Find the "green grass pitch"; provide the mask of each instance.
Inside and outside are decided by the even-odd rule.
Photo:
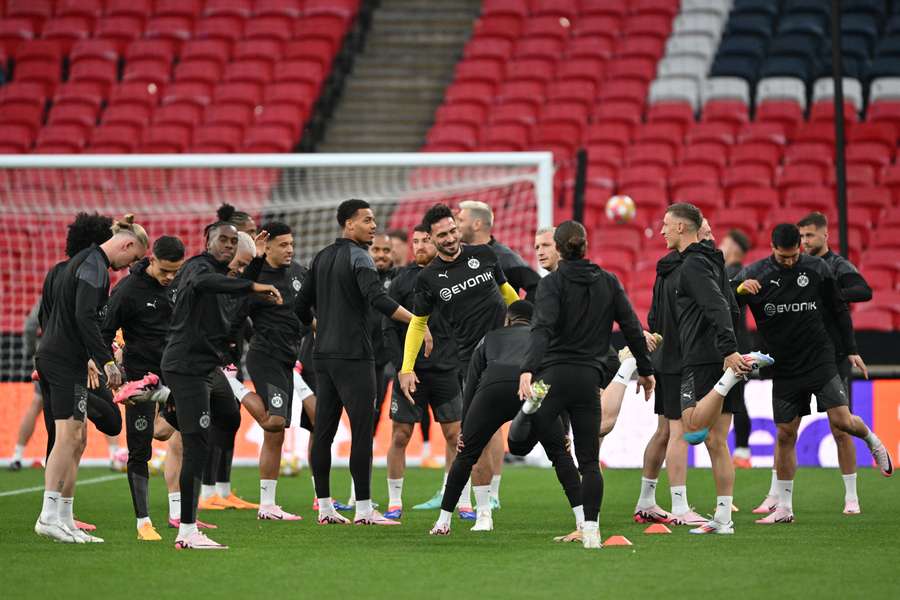
[[[476,534],[468,530],[472,523],[454,519],[451,537],[433,538],[427,534],[436,512],[406,510],[401,527],[316,526],[311,508],[311,483],[307,469],[297,478],[281,478],[278,500],[288,510],[302,513],[303,522],[259,522],[252,511],[203,512],[200,517],[221,526],[211,537],[232,547],[224,552],[178,552],[173,547],[175,532],[166,527],[166,494],[162,477],[151,478],[152,516],[165,541],[154,543],[138,543],[125,476],[78,489],[75,516],[97,524],[105,545],[65,546],[38,537],[31,531],[40,507],[41,491],[6,496],[2,493],[42,485],[42,471],[0,472],[0,586],[3,598],[188,598],[193,597],[395,599],[482,598],[864,598],[900,598],[900,580],[894,571],[899,554],[900,520],[897,515],[898,482],[882,478],[873,468],[860,472],[859,487],[863,515],[842,516],[843,485],[837,470],[800,470],[795,483],[795,524],[780,526],[755,526],[751,510],[767,491],[770,475],[768,469],[738,471],[734,536],[692,536],[681,526],[670,535],[643,535],[644,526],[630,521],[641,478],[636,470],[608,470],[601,524],[602,536],[626,535],[635,545],[586,552],[580,545],[552,543],[552,537],[571,531],[574,521],[551,469],[506,468],[501,493],[503,507],[495,514],[495,531]],[[409,469],[404,490],[407,508],[430,497],[440,482],[441,472]],[[711,511],[715,500],[709,470],[694,470],[689,473],[689,496],[699,513]],[[258,500],[258,476],[255,469],[241,468],[234,471],[234,487],[247,500]],[[350,484],[347,469],[336,469],[332,477],[334,494],[344,500]],[[386,505],[385,470],[376,468],[373,477],[374,499]],[[657,496],[661,506],[668,507],[668,488],[663,475]],[[82,469],[80,480],[110,475],[104,469]]]

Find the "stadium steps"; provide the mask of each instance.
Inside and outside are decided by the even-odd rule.
[[[440,103],[479,11],[480,2],[473,0],[445,0],[439,3],[428,0],[383,0],[373,14],[372,25],[365,48],[357,57],[353,71],[346,79],[342,96],[326,128],[323,141],[317,147],[318,152],[350,152],[415,151],[421,146],[436,109]]]

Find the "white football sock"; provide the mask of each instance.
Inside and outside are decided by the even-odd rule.
[[[402,507],[402,500],[403,478],[397,479],[387,479],[387,482],[389,494],[389,507]]]
[[[424,458],[429,458],[431,455],[431,451],[430,442],[428,441],[424,441],[422,447],[421,456],[424,460]]]
[[[457,508],[472,508],[471,495],[471,491],[472,487],[471,483],[471,479],[468,479],[463,489],[459,499],[457,503]]]
[[[438,526],[445,526],[450,527],[452,515],[452,512],[446,511],[442,509],[436,524]]]
[[[44,492],[42,509],[40,515],[40,520],[44,523],[54,523],[59,520],[61,492],[50,492],[46,491]]]
[[[333,501],[331,497],[325,498],[318,498],[319,510],[319,514],[329,514],[335,512],[333,504]]]
[[[314,496],[315,498],[317,493],[317,491],[316,493],[315,480],[314,476],[311,476],[312,488]]]
[[[641,488],[640,495],[637,506],[639,508],[650,508],[656,505],[656,490],[658,479],[650,479],[643,477],[641,479]]]
[[[231,485],[230,481],[228,482],[217,482],[215,485],[216,492],[220,497],[224,498],[228,498],[231,494]]]
[[[735,374],[733,370],[729,367],[723,374],[719,381],[715,384],[714,389],[716,392],[723,396],[727,396],[732,387],[742,380]]]
[[[181,501],[181,496],[180,492],[173,492],[168,494],[169,514],[169,518],[177,520],[180,519]]]
[[[23,457],[24,450],[24,446],[20,444],[16,444],[14,451],[13,460],[16,461],[21,461]]]
[[[260,479],[260,505],[266,506],[275,505],[277,484],[279,482],[276,480]]]
[[[60,497],[59,510],[59,514],[58,518],[61,523],[71,528],[75,528],[73,512],[74,497]]]
[[[574,514],[576,523],[576,529],[580,530],[583,526],[584,522],[584,510],[583,505],[579,505],[571,508]]]
[[[151,520],[148,516],[143,518],[137,518],[137,529],[140,530],[140,528],[146,524],[151,524]]]
[[[357,500],[355,506],[356,510],[355,515],[355,519],[357,520],[361,518],[369,517],[372,513],[372,502],[370,498],[366,500]]]
[[[476,508],[478,512],[484,510],[491,511],[490,494],[491,485],[484,485],[482,486],[473,486],[473,489],[476,501]]]
[[[499,494],[502,475],[493,475],[490,483],[491,491],[491,497],[492,497],[499,501]]]
[[[180,523],[178,529],[177,540],[184,540],[192,534],[199,530],[198,529],[196,523],[184,524],[186,523]]]
[[[874,449],[882,445],[882,443],[872,430],[870,429],[867,435],[863,438],[870,450]]]
[[[782,508],[792,512],[792,502],[793,480],[777,480],[778,498],[778,508]]]
[[[687,498],[686,485],[680,486],[671,486],[670,490],[672,509],[672,513],[676,515],[680,515],[690,511],[690,507]]]
[[[108,450],[110,462],[114,460],[119,448],[118,444],[115,442],[108,442]]]
[[[211,497],[216,494],[216,489],[215,485],[201,484],[201,493],[200,495],[201,499],[207,499]]]
[[[355,489],[355,485],[351,477],[350,488],[350,496],[348,502],[350,504],[354,504],[356,501]]]
[[[445,472],[443,477],[443,481],[441,491],[441,493],[442,497],[445,492],[449,473]]]
[[[716,508],[714,516],[714,520],[718,522],[718,523],[727,524],[731,522],[732,505],[733,496],[717,496],[716,503]]]
[[[773,498],[778,498],[778,491],[777,480],[778,482],[777,474],[777,470],[773,468],[772,471],[770,486],[767,496]]]
[[[845,487],[845,501],[858,501],[857,488],[857,476],[856,472],[851,474],[843,474],[842,476]]]
[[[613,379],[613,383],[619,383],[623,385],[627,385],[637,368],[636,358],[631,357],[626,359],[621,363],[619,368]]]
[[[750,459],[751,457],[750,449],[746,447],[736,447],[733,453],[734,458],[746,459]]]

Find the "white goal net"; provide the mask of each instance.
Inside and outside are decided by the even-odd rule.
[[[22,343],[26,317],[39,298],[45,272],[65,256],[66,227],[79,211],[94,212],[114,217],[131,212],[152,237],[175,234],[185,242],[190,256],[202,250],[202,227],[215,220],[215,209],[224,201],[253,216],[259,226],[272,218],[289,222],[296,234],[296,257],[303,264],[338,234],[334,208],[346,198],[362,198],[372,203],[380,228],[410,231],[428,207],[439,201],[453,206],[466,199],[487,201],[495,212],[495,236],[534,263],[533,236],[536,228],[552,224],[553,165],[550,153],[389,154],[193,155],[42,155],[0,156],[0,381],[23,381],[31,374],[31,361]]]

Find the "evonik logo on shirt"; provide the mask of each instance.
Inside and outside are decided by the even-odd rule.
[[[483,272],[478,274],[450,287],[441,288],[439,294],[442,300],[448,302],[456,295],[483,283],[494,281],[494,275],[492,271]]]

